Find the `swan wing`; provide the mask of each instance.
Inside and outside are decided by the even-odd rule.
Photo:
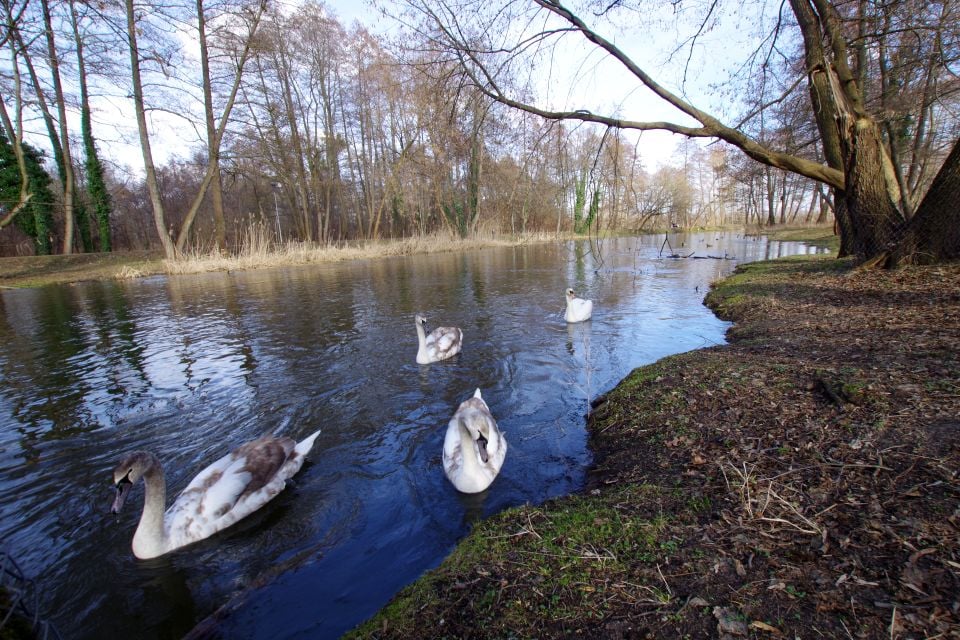
[[[427,343],[429,348],[434,352],[437,357],[444,358],[452,356],[459,352],[462,344],[462,332],[459,328],[453,327],[439,327],[432,332],[428,338]]]
[[[502,468],[508,448],[507,442],[502,432],[494,425],[492,432],[491,442],[488,446],[489,458],[487,466],[492,472],[493,476],[496,476]],[[495,443],[495,447],[490,445]]]
[[[165,520],[168,536],[175,546],[201,539],[235,522],[267,502],[283,489],[287,477],[278,475],[297,445],[291,438],[265,437],[245,444],[208,467],[196,477],[180,495],[168,511]],[[302,464],[302,455],[298,455],[299,463]]]
[[[576,298],[568,301],[565,319],[571,322],[577,322],[586,320],[590,318],[592,314],[592,301]]]
[[[446,431],[443,448],[442,460],[445,473],[452,480],[462,467],[463,459],[462,441],[459,428],[455,420],[451,420]]]

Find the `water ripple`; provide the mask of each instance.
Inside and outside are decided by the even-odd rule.
[[[476,520],[513,505],[539,502],[580,488],[590,459],[583,419],[590,399],[607,390],[633,368],[671,353],[721,343],[726,326],[700,304],[709,283],[731,268],[731,261],[661,259],[657,253],[663,238],[604,240],[599,257],[580,242],[250,272],[84,284],[0,293],[0,376],[0,538],[46,589],[45,610],[67,637],[178,637],[237,594],[254,589],[222,624],[224,637],[335,636],[372,613],[405,584],[438,562]],[[120,516],[109,516],[112,466],[123,452],[148,448],[162,459],[172,495],[203,467],[244,441],[275,431],[300,439],[318,428],[323,432],[292,487],[248,519],[210,539],[151,562],[135,561],[129,548],[144,490],[137,486]],[[440,455],[445,427],[457,405],[479,387],[511,444],[506,464],[490,490],[476,497],[457,494],[443,476]],[[466,336],[463,353],[447,362],[417,366],[413,314],[424,310],[433,324],[461,326]],[[749,259],[805,250],[802,245],[760,242],[711,234],[712,250]],[[569,286],[596,302],[594,319],[578,326],[562,322],[563,291]],[[670,243],[698,247],[704,236],[676,237]]]

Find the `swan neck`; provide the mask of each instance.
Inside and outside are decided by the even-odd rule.
[[[145,485],[144,508],[133,541],[134,551],[137,556],[142,558],[151,557],[162,554],[166,541],[166,534],[164,528],[165,496],[166,490],[164,474],[159,462],[154,459],[143,475]]]
[[[426,340],[426,335],[425,330],[423,326],[420,322],[416,322],[416,328],[418,336],[419,344],[424,347]]]
[[[476,444],[469,430],[466,426],[465,422],[462,418],[458,418],[458,424],[460,431],[461,437],[463,460],[463,469],[467,471],[479,468],[481,464],[476,451]]]

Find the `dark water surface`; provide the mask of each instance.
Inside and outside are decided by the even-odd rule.
[[[403,586],[440,562],[476,519],[524,502],[537,503],[581,488],[590,459],[584,426],[589,399],[609,389],[633,368],[672,353],[722,343],[726,325],[701,304],[708,285],[743,261],[814,251],[801,244],[711,233],[670,238],[675,251],[738,259],[657,259],[663,236],[606,240],[596,255],[585,241],[250,272],[103,282],[3,292],[0,301],[0,542],[40,584],[42,609],[66,638],[179,638],[224,604],[232,604],[217,629],[228,638],[333,638],[370,616]],[[129,548],[142,504],[142,484],[135,488],[119,518],[110,516],[112,466],[123,453],[140,448],[155,451],[167,472],[169,502],[201,468],[245,441],[276,430],[299,439],[319,428],[323,430],[295,484],[254,515],[218,535],[153,561],[137,561]],[[487,493],[471,497],[458,494],[443,476],[440,456],[445,426],[457,405],[480,387],[510,445],[503,471]],[[414,363],[417,346],[413,315],[424,311],[432,324],[458,324],[466,334],[463,352],[451,361],[423,366]],[[593,321],[568,327],[562,319],[564,289],[569,286],[595,303]]]

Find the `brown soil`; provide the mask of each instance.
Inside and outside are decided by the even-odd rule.
[[[508,511],[480,524],[443,565],[401,593],[386,610],[355,632],[359,637],[848,638],[960,638],[960,265],[858,272],[842,262],[805,259],[748,265],[710,294],[709,302],[722,316],[735,320],[727,345],[679,355],[635,371],[599,403],[588,423],[596,463],[586,494]]]

